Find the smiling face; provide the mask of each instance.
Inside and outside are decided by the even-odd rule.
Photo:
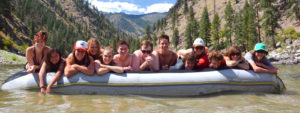
[[[215,69],[219,68],[221,63],[222,62],[215,59],[212,59],[210,62],[209,67]]]
[[[118,48],[118,52],[120,56],[126,56],[128,54],[129,50],[128,46],[124,44],[120,45]]]
[[[99,52],[99,48],[97,44],[95,43],[97,42],[92,42],[91,47],[89,49],[91,55],[95,55]]]
[[[241,53],[232,53],[230,56],[231,59],[235,61],[239,60],[241,57]]]
[[[86,54],[86,51],[82,49],[79,49],[75,50],[75,56],[78,61],[82,61]]]
[[[141,49],[141,50],[143,54],[143,58],[145,58],[151,54],[152,52],[152,50],[150,46],[146,47],[144,44]]]
[[[53,64],[57,64],[59,62],[60,58],[59,54],[57,52],[53,52],[52,54],[51,52],[50,62]]]
[[[103,55],[103,59],[102,59],[104,64],[107,65],[109,65],[111,62],[113,58],[113,52],[109,50],[104,50]]]
[[[201,56],[199,55],[203,54],[204,50],[205,52],[205,47],[200,45],[201,46],[195,46],[193,47],[194,53],[196,56]]]
[[[168,48],[170,44],[167,39],[162,38],[161,40],[160,38],[159,45],[160,49],[164,50],[168,50],[170,48]]]
[[[255,51],[255,56],[259,62],[260,61],[264,58],[264,57],[266,54],[266,52],[261,50],[257,51]]]
[[[42,40],[37,40],[35,44],[35,47],[39,48],[43,48],[45,45],[44,41]]]

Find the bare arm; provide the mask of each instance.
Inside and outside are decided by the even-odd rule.
[[[74,68],[75,67],[71,65],[71,56],[69,56],[66,60],[66,67],[64,68],[64,72],[65,76],[70,77],[79,72],[79,71]]]
[[[140,69],[140,59],[137,54],[132,54],[131,66],[134,71],[139,71]]]
[[[252,67],[254,71],[255,72],[262,73],[266,73],[277,74],[277,69],[276,71],[274,70],[270,70],[260,67],[255,64],[255,62],[251,62],[250,64]]]
[[[39,85],[40,87],[44,86],[44,79],[46,72],[46,63],[44,62],[43,61],[41,69],[38,75],[39,77]]]
[[[96,60],[95,63],[95,69],[97,74],[99,75],[103,75],[109,72],[110,70],[107,68],[101,67],[101,62],[98,60]]]
[[[230,60],[230,58],[226,56],[224,56],[224,58],[226,62],[226,66],[230,67],[234,67],[237,66],[240,61],[241,60],[238,61]]]
[[[57,72],[56,73],[54,77],[48,85],[47,88],[47,93],[49,93],[51,88],[55,82],[57,82],[63,73],[65,65],[64,63],[61,63]]]
[[[237,64],[238,67],[242,69],[249,70],[250,68],[249,63],[242,57],[241,63]]]
[[[89,63],[88,67],[80,65],[75,64],[73,65],[75,69],[76,69],[81,72],[87,75],[88,75],[92,76],[94,73],[94,62],[92,57],[89,57],[90,61],[90,65]]]
[[[102,67],[107,68],[112,71],[116,72],[117,73],[123,73],[124,71],[122,67],[116,66],[102,65]]]
[[[153,57],[153,66],[152,64],[150,68],[152,69],[150,70],[157,71],[159,70],[159,58],[157,54],[154,54]]]

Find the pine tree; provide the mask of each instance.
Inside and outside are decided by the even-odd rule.
[[[176,28],[174,29],[173,30],[172,43],[175,49],[177,50],[177,47],[179,43],[179,33],[177,28]]]
[[[264,13],[262,18],[263,20],[262,28],[264,29],[264,33],[268,44],[270,44],[274,49],[276,45],[275,41],[276,29],[281,27],[280,26],[278,23],[279,16],[275,14],[278,14],[278,9],[274,6],[272,4],[277,1],[275,0],[260,0],[261,7],[264,9]]]
[[[241,38],[243,38],[242,29],[242,22],[243,24],[242,20],[243,22],[242,12],[237,12],[235,15],[233,27],[234,37],[235,37],[233,42],[234,42],[235,45],[242,46],[244,44],[244,40]]]
[[[232,45],[232,40],[231,36],[232,38],[233,26],[234,14],[234,10],[232,9],[231,2],[229,1],[226,6],[225,10],[225,14],[224,18],[226,23],[225,24],[225,28],[224,26],[225,30],[225,36],[227,40],[229,40],[230,45]]]
[[[258,24],[256,20],[256,12],[252,4],[250,4],[248,8],[249,13],[247,14],[249,14],[248,17],[248,31],[249,41],[248,50],[249,50],[253,49],[254,45],[259,41],[258,38],[258,33],[257,28]]]
[[[189,16],[188,17],[189,21],[193,21],[194,19],[194,15],[195,15],[192,5],[191,7],[190,5],[189,9],[188,13],[189,11]]]
[[[200,22],[200,30],[199,35],[204,41],[206,46],[208,46],[210,43],[211,42],[210,37],[210,22],[208,13],[207,8],[208,7],[205,7],[202,14]]]
[[[185,35],[185,48],[187,49],[192,47],[192,41],[191,28],[191,23],[189,23],[186,28]]]
[[[217,50],[221,49],[219,41],[220,39],[219,35],[220,31],[220,23],[221,21],[217,13],[214,15],[214,16],[211,27],[212,44],[213,48],[216,50]]]
[[[177,10],[172,10],[172,27],[173,29],[178,21],[178,14]]]
[[[184,7],[183,12],[184,14],[188,13],[188,5],[187,0],[184,0]]]
[[[147,24],[145,28],[145,32],[146,32],[144,37],[143,40],[151,40],[151,37],[150,32],[151,34],[150,30],[150,26]]]

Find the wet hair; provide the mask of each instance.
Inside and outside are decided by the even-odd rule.
[[[224,54],[224,56],[226,56],[230,58],[231,59],[230,55],[232,55],[234,53],[240,53],[241,55],[241,50],[236,46],[233,46],[229,47],[229,48]]]
[[[99,59],[101,54],[102,54],[101,50],[101,46],[99,42],[96,38],[92,38],[88,40],[87,45],[88,46],[87,51],[88,55],[92,56],[94,59]],[[99,50],[98,51],[96,54],[97,55],[91,55],[90,49],[92,45],[92,43],[94,43],[95,42],[98,47]]]
[[[153,51],[153,43],[149,40],[144,40],[143,42],[142,40],[141,47],[144,46],[147,48],[147,47],[151,47],[151,51]]]
[[[185,54],[184,57],[183,62],[189,61],[192,62],[196,62],[196,60],[193,54],[194,53],[187,53],[189,54]]]
[[[164,34],[160,35],[162,36],[159,36],[159,43],[162,39],[166,39],[169,43],[169,36]]]
[[[52,48],[47,54],[46,61],[45,59],[46,65],[46,70],[47,72],[55,70],[58,70],[59,66],[62,61],[62,56],[61,52],[57,49],[56,48]],[[50,60],[51,60],[51,54],[54,54],[52,53],[57,53],[59,56],[60,57],[58,63],[57,64],[53,64]]]
[[[221,53],[217,51],[215,52],[213,52],[208,55],[208,58],[210,62],[213,60],[222,61],[223,59],[223,57]]]
[[[71,60],[71,64],[75,64],[88,66],[90,64],[90,60],[87,52],[85,52],[85,55],[83,59],[81,60],[83,61],[78,61],[75,56],[75,51],[77,50],[73,49],[72,52]]]
[[[104,51],[111,51],[113,55],[114,53],[114,51],[112,46],[108,46],[104,48]]]
[[[125,45],[129,48],[130,47],[128,42],[124,40],[120,40],[118,43],[118,49],[120,45]]]

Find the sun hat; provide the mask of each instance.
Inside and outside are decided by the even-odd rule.
[[[200,38],[196,38],[194,41],[193,46],[206,46],[203,44],[205,44],[203,40]]]
[[[86,42],[82,40],[80,40],[76,41],[76,43],[74,44],[74,48],[75,50],[80,49],[85,50],[83,51],[87,51],[87,42]]]
[[[266,52],[267,52],[266,49],[265,45],[262,43],[258,43],[255,45],[255,49],[253,50],[257,51],[262,50]]]

